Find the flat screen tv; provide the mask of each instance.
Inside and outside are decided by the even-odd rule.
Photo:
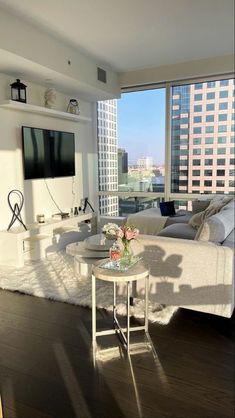
[[[30,179],[49,178],[69,176],[75,176],[75,146],[74,135],[73,133],[51,130],[29,127],[23,126],[22,129],[23,154],[24,170],[24,179]]]

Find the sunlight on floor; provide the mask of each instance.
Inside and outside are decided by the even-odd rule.
[[[66,352],[61,342],[55,342],[54,345],[54,349],[55,355],[57,359],[57,363],[61,373],[62,378],[67,390],[67,393],[71,401],[73,408],[75,416],[80,417],[82,416],[91,417],[90,410],[89,412],[89,407],[83,395],[82,396],[82,391],[78,381]]]
[[[137,365],[140,358],[144,365],[145,360],[147,364],[151,363],[152,365],[151,370],[156,373],[156,379],[160,380],[163,387],[168,390],[170,389],[168,379],[165,373],[152,341],[148,333],[146,333],[144,342],[131,343],[130,352],[128,355],[121,345],[115,346],[114,347],[102,348],[98,344],[93,350],[93,362],[94,366],[103,377],[105,378],[110,390],[115,397],[116,391],[115,385],[113,386],[112,379],[109,379],[109,374],[108,370],[115,362],[119,362],[124,374],[129,369],[129,375],[131,376],[132,384],[132,389],[130,386],[130,395],[132,391],[135,400],[136,408],[136,417],[143,418],[142,404],[141,397],[142,386],[136,377],[138,367]],[[119,406],[122,410],[123,405],[120,402]],[[117,395],[114,399],[118,400]]]

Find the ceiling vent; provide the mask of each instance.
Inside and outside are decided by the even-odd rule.
[[[97,67],[97,76],[98,80],[104,83],[106,83],[106,71],[101,68]]]

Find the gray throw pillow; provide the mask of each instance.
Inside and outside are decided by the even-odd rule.
[[[209,200],[194,200],[196,201],[192,201],[192,211],[193,215],[203,211],[209,206],[211,201]]]
[[[205,210],[198,213],[197,213],[191,217],[188,224],[194,228],[195,229],[199,229],[202,224],[206,219],[219,212],[225,204],[220,200],[221,201],[212,202]]]

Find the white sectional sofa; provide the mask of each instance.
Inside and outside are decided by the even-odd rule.
[[[179,222],[180,218],[176,218],[176,222],[163,228],[157,236],[141,234],[137,242],[132,241],[134,253],[141,255],[150,267],[150,298],[159,303],[173,306],[177,306],[227,317],[231,317],[234,307],[234,200],[225,205],[219,212],[205,219],[199,229],[195,229],[188,223],[188,219],[184,222]],[[137,294],[144,294],[144,285],[140,281],[137,285]]]

